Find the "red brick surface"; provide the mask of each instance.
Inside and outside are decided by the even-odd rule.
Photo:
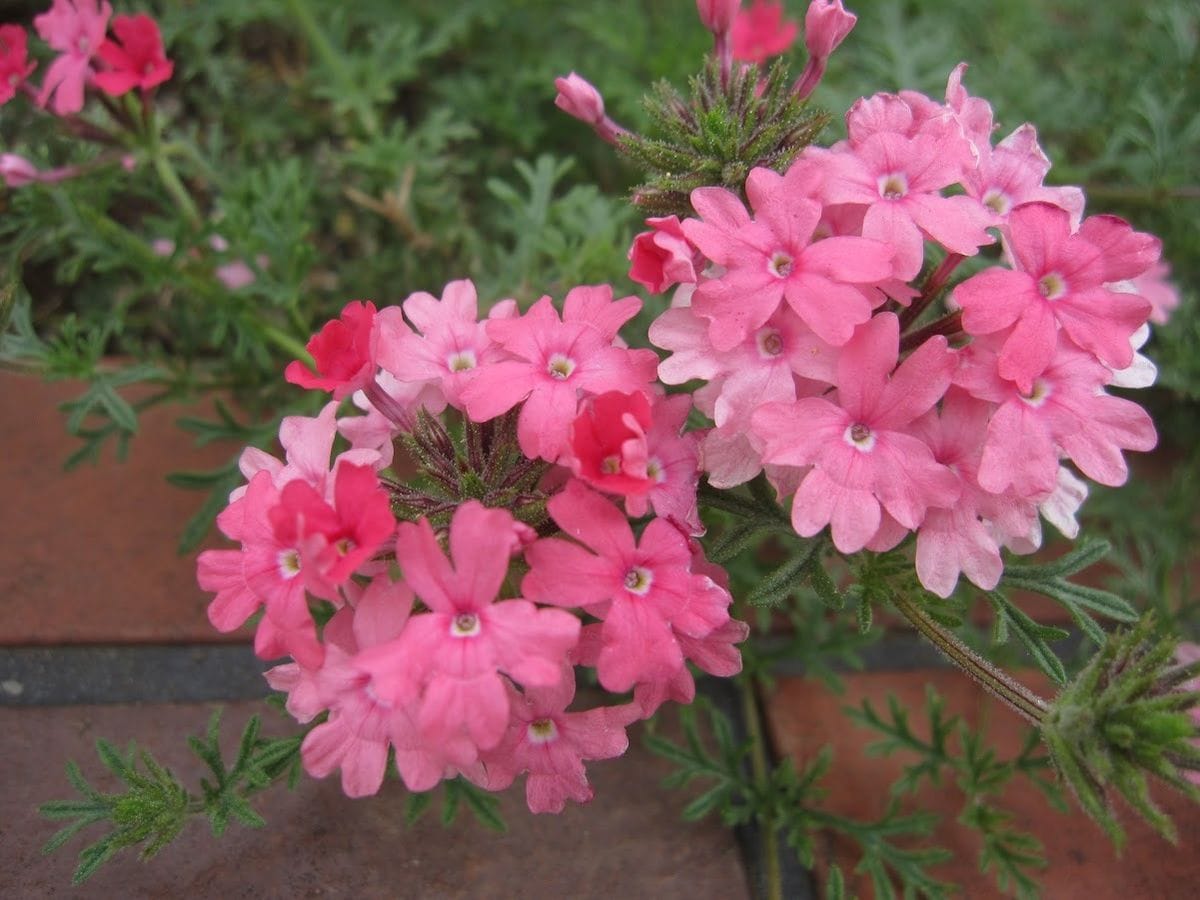
[[[845,678],[846,693],[837,696],[818,682],[795,678],[780,679],[768,700],[768,717],[777,749],[803,765],[828,744],[834,749],[834,766],[823,783],[829,788],[828,807],[838,813],[864,819],[877,818],[885,809],[889,789],[911,756],[868,757],[862,750],[881,735],[853,724],[839,712],[843,706],[858,706],[865,697],[883,712],[889,691],[910,711],[910,722],[917,733],[927,737],[923,713],[926,684],[931,682],[947,700],[948,711],[961,714],[972,724],[984,723],[992,746],[1003,760],[1017,754],[1024,735],[1023,723],[964,676],[949,670],[861,673]],[[1034,833],[1043,843],[1050,866],[1041,875],[1044,896],[1056,900],[1179,900],[1197,897],[1195,855],[1200,844],[1200,811],[1183,799],[1159,791],[1157,796],[1175,819],[1180,835],[1180,847],[1173,847],[1143,825],[1127,818],[1128,845],[1120,860],[1103,832],[1081,813],[1065,816],[1049,806],[1035,787],[1018,778],[998,804],[1013,813],[1015,827]],[[988,898],[1001,896],[993,877],[978,872],[978,834],[955,823],[962,807],[962,793],[944,775],[941,788],[925,785],[903,805],[908,809],[934,809],[943,819],[931,841],[954,852],[954,859],[935,871],[936,876],[962,886],[961,897]],[[829,834],[823,840],[823,863],[836,860],[849,877],[858,859],[854,843]],[[850,887],[863,898],[873,896],[869,881],[852,876]],[[1021,677],[1037,690],[1049,693],[1046,684],[1027,671]]]
[[[526,811],[521,788],[502,794],[502,813],[510,828],[499,836],[477,825],[465,809],[455,827],[442,829],[433,809],[411,829],[404,824],[402,786],[388,781],[380,796],[362,800],[345,799],[335,777],[321,781],[304,778],[294,793],[281,786],[262,795],[255,805],[268,821],[266,829],[250,830],[233,823],[223,840],[215,840],[204,822],[193,822],[178,840],[145,865],[129,853],[111,862],[81,889],[69,887],[81,841],[47,858],[39,850],[57,827],[35,815],[38,803],[73,795],[62,771],[67,758],[76,759],[94,784],[108,789],[92,745],[97,737],[143,743],[188,784],[195,785],[202,769],[186,748],[185,734],[202,732],[211,705],[165,705],[0,709],[0,753],[7,776],[0,794],[0,897],[17,900],[65,897],[131,900],[142,898],[497,898],[653,898],[661,900],[741,900],[749,895],[734,837],[716,821],[684,824],[680,813],[689,797],[658,785],[672,767],[643,749],[636,728],[626,757],[588,766],[596,797],[587,808],[571,806],[560,816],[533,816]],[[225,736],[234,738],[250,714],[264,709],[261,703],[227,704]]]
[[[80,444],[67,434],[57,404],[77,396],[82,388],[76,383],[46,383],[31,377],[0,371],[0,421],[3,425],[4,501],[0,505],[0,591],[7,609],[0,619],[0,645],[75,643],[209,641],[221,640],[204,615],[209,597],[196,586],[194,557],[179,557],[175,546],[186,522],[202,504],[205,495],[167,485],[165,475],[173,470],[214,468],[228,461],[238,448],[230,444],[195,448],[191,436],[174,425],[180,416],[199,412],[178,407],[152,409],[140,418],[142,432],[132,440],[126,463],[115,462],[110,447],[98,467],[87,464],[65,474],[62,463]]]

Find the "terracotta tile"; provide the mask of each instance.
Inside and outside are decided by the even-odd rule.
[[[189,784],[201,775],[183,737],[202,730],[212,706],[190,704],[24,709],[0,709],[0,754],[8,771],[20,773],[0,795],[0,896],[15,898],[70,897],[132,900],[167,897],[344,898],[654,898],[658,900],[736,900],[750,896],[734,837],[714,821],[687,825],[679,816],[687,797],[658,785],[671,766],[643,749],[636,731],[626,757],[588,767],[597,796],[587,808],[571,807],[560,816],[529,815],[519,788],[502,796],[502,810],[510,832],[498,836],[469,820],[443,830],[432,811],[411,829],[403,823],[403,788],[391,781],[377,798],[353,801],[343,797],[335,778],[317,781],[304,777],[295,793],[282,788],[265,793],[257,807],[268,820],[266,829],[252,831],[234,823],[223,840],[213,840],[205,822],[193,822],[180,838],[147,865],[130,855],[111,862],[80,890],[68,886],[80,843],[44,858],[39,849],[56,827],[35,815],[36,804],[70,795],[62,769],[66,758],[75,758],[98,786],[100,765],[91,746],[96,737],[142,742]],[[227,704],[226,735],[231,736],[262,703]]]
[[[57,404],[79,395],[78,383],[50,383],[6,371],[0,374],[0,420],[9,424],[4,433],[4,498],[0,513],[0,596],[5,597],[6,613],[0,620],[0,644],[207,641],[221,640],[204,614],[209,597],[196,586],[194,557],[178,556],[175,547],[184,525],[202,504],[204,495],[170,486],[165,474],[178,469],[210,469],[226,463],[239,448],[231,444],[195,448],[190,435],[173,424],[181,416],[200,412],[195,408],[154,408],[140,418],[142,432],[132,440],[126,463],[116,463],[109,447],[100,465],[85,464],[67,474],[62,463],[79,444],[67,434]]]
[[[863,819],[880,816],[886,805],[889,789],[909,757],[898,754],[883,758],[866,756],[862,749],[880,736],[850,722],[839,711],[869,698],[878,710],[886,709],[886,695],[892,692],[908,710],[915,732],[923,734],[925,685],[932,682],[947,701],[948,710],[960,714],[973,724],[984,722],[991,744],[1004,759],[1017,753],[1024,733],[1022,722],[963,676],[948,670],[858,673],[845,678],[845,693],[837,696],[820,683],[797,678],[780,679],[767,701],[769,722],[777,750],[803,764],[829,744],[836,760],[826,780],[830,810]],[[1034,833],[1043,843],[1049,867],[1041,873],[1044,896],[1058,900],[1095,900],[1141,898],[1168,900],[1195,897],[1195,848],[1200,840],[1200,811],[1183,799],[1160,792],[1159,799],[1175,819],[1180,833],[1180,847],[1172,847],[1147,828],[1128,820],[1129,843],[1121,859],[1117,859],[1106,836],[1081,813],[1065,816],[1050,808],[1036,789],[1021,779],[1013,783],[999,804],[1014,814],[1014,826]],[[914,797],[904,799],[905,809],[931,809],[941,814],[941,823],[931,841],[952,851],[954,859],[936,870],[937,876],[962,886],[961,897],[999,897],[993,876],[977,872],[979,843],[976,833],[955,823],[961,809],[961,792],[944,778],[940,789],[925,784]],[[853,843],[828,834],[824,841],[825,861],[836,860],[852,881],[851,887],[863,897],[872,896],[869,883],[850,874],[858,859]],[[1032,688],[1049,694],[1048,685],[1034,672],[1020,673]]]

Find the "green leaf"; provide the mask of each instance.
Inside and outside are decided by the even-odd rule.
[[[1003,595],[995,591],[990,591],[986,595],[997,616],[1004,619],[1007,628],[1016,635],[1040,669],[1057,683],[1064,684],[1067,678],[1065,668],[1061,660],[1048,645],[1048,641],[1062,640],[1068,636],[1067,632],[1058,628],[1040,625],[1012,603]]]

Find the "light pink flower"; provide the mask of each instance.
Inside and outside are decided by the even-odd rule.
[[[991,212],[973,198],[961,195],[945,197],[939,191],[961,182],[966,169],[974,165],[974,152],[955,121],[943,118],[926,124],[913,138],[894,132],[874,133],[850,150],[809,154],[823,161],[827,168],[823,192],[826,203],[866,205],[862,235],[895,247],[895,276],[908,281],[918,274],[925,258],[923,238],[927,236],[951,252],[964,256],[974,256],[980,247],[995,241],[984,229],[996,222]]]
[[[53,111],[60,116],[78,113],[83,107],[85,85],[92,72],[91,63],[105,39],[105,32],[112,10],[107,0],[53,0],[51,9],[34,18],[34,25],[38,33],[53,48],[61,53],[47,69],[38,98],[39,105],[45,106],[52,92],[54,96]]]
[[[1077,225],[1082,215],[1085,200],[1082,190],[1076,187],[1045,187],[1043,182],[1050,168],[1050,162],[1038,144],[1036,131],[1032,125],[1025,123],[992,148],[982,147],[978,167],[967,171],[963,184],[969,196],[974,197],[998,215],[1006,217],[1015,207],[1028,202],[1043,201],[1059,207],[1070,213],[1073,226]]]
[[[1129,338],[1149,316],[1150,304],[1136,295],[1116,293],[1103,287],[1109,271],[1118,277],[1132,266],[1106,262],[1101,249],[1087,239],[1087,231],[1071,234],[1069,213],[1046,203],[1032,203],[1016,208],[1009,217],[1007,241],[1016,269],[990,268],[957,286],[953,298],[963,310],[963,327],[971,335],[1005,334],[998,370],[1001,377],[1014,381],[1023,392],[1030,393],[1034,379],[1046,369],[1055,354],[1060,327],[1076,344],[1118,370],[1130,365],[1134,356]],[[1122,240],[1118,225],[1100,222],[1092,229],[1101,238],[1118,243]],[[1136,267],[1143,257],[1136,249],[1132,254]]]
[[[1090,354],[1061,339],[1049,366],[1035,378],[1028,392],[1002,377],[998,371],[1000,351],[996,340],[978,339],[969,348],[954,380],[973,395],[999,405],[990,420],[978,474],[979,485],[995,494],[1006,490],[1011,485],[1020,496],[1044,495],[1056,488],[1059,454],[1070,458],[1088,478],[1115,487],[1125,482],[1128,472],[1121,450],[1151,450],[1157,441],[1153,423],[1143,409],[1130,401],[1107,395],[1101,389],[1112,374]]]
[[[561,321],[549,297],[543,297],[522,318],[489,321],[487,332],[512,358],[479,367],[460,395],[469,417],[476,422],[491,420],[524,401],[518,420],[518,439],[524,455],[556,462],[566,444],[570,425],[577,413],[579,395],[596,395],[609,391],[634,392],[652,380],[658,357],[650,350],[627,350],[611,345],[609,318],[600,318],[596,328],[585,320]],[[607,302],[596,309],[613,308],[619,304]],[[590,301],[580,303],[590,308]]]
[[[929,506],[950,507],[959,491],[956,476],[934,459],[928,445],[905,431],[909,423],[932,408],[946,391],[957,362],[942,336],[929,339],[897,368],[899,324],[895,316],[886,312],[871,319],[841,350],[838,361],[836,401],[811,396],[793,404],[779,403],[764,405],[753,416],[753,430],[764,445],[763,460],[772,463],[814,467],[803,480],[793,502],[792,521],[797,533],[811,537],[830,524],[834,543],[842,553],[860,551],[880,528],[882,508],[908,530],[919,527]]]
[[[570,666],[564,666],[563,675],[556,686],[543,688],[526,688],[523,695],[510,687],[509,692],[511,719],[508,730],[499,744],[482,755],[487,772],[487,788],[494,791],[506,789],[522,773],[526,773],[526,800],[530,811],[536,813],[557,813],[563,810],[567,799],[584,804],[592,799],[593,791],[587,780],[584,761],[615,758],[623,754],[629,745],[624,731],[630,714],[622,707],[604,707],[578,712],[566,712],[575,694],[575,675]]]
[[[718,350],[730,350],[767,322],[784,300],[815,333],[829,344],[842,345],[850,338],[855,326],[869,319],[872,305],[855,285],[868,285],[891,277],[893,249],[885,243],[860,237],[832,237],[812,242],[823,207],[809,196],[812,174],[804,167],[793,166],[784,177],[764,168],[753,169],[745,186],[756,216],[752,219],[734,193],[720,188],[700,188],[691,193],[692,204],[702,218],[683,221],[684,234],[711,260],[726,269],[720,277],[701,282],[692,297],[692,309],[710,321],[709,333],[712,344]]]
[[[43,173],[27,159],[16,154],[5,153],[0,155],[0,175],[8,188],[19,188],[35,182],[41,181]]]

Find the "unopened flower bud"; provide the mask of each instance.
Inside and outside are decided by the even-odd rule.
[[[857,20],[856,15],[845,10],[841,0],[812,0],[805,17],[805,43],[810,56],[826,60],[844,40],[853,28]]]
[[[18,188],[40,180],[41,173],[30,161],[16,154],[6,153],[0,155],[0,176],[9,188]]]
[[[572,72],[568,76],[556,78],[555,83],[558,93],[555,99],[555,104],[566,113],[590,125],[597,126],[603,122],[605,113],[603,99],[598,90],[586,80]]]
[[[697,8],[700,19],[706,28],[715,35],[720,35],[728,32],[740,7],[740,0],[697,0]]]

